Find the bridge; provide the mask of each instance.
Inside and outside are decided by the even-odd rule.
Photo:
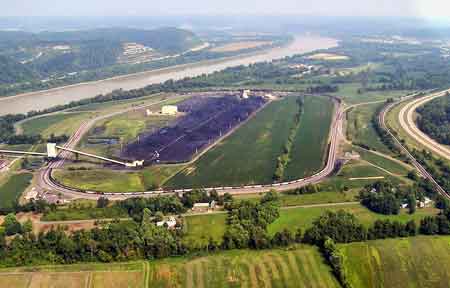
[[[144,160],[141,161],[125,162],[112,159],[77,150],[62,146],[59,146],[55,143],[47,143],[47,153],[39,152],[35,152],[12,150],[0,150],[0,154],[5,154],[30,156],[34,156],[47,157],[51,159],[55,159],[58,158],[61,151],[66,151],[72,153],[76,155],[81,155],[92,158],[101,160],[107,162],[120,165],[127,167],[140,167],[144,165]]]

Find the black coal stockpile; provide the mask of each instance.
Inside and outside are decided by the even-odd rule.
[[[252,97],[245,99],[241,99],[232,96],[214,97],[208,97],[194,96],[178,105],[178,111],[186,114],[167,127],[162,128],[150,134],[146,134],[140,135],[139,140],[127,145],[122,152],[122,157],[137,160],[145,160],[146,164],[157,163],[175,163],[188,161],[207,147],[220,137],[228,132],[241,122],[247,119],[250,115],[264,104],[266,100],[261,97]]]

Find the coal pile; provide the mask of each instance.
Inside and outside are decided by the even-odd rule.
[[[207,97],[195,96],[178,104],[178,111],[186,114],[168,126],[160,129],[152,133],[140,135],[139,140],[127,145],[124,149],[121,156],[124,158],[135,160],[145,160],[145,164],[160,163],[177,163],[189,161],[196,155],[213,143],[220,137],[236,127],[240,122],[244,121],[254,112],[264,105],[266,101],[263,97],[252,97],[245,99],[241,99],[232,96],[214,97]]]

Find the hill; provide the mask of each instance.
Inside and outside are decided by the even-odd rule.
[[[22,32],[0,31],[0,84],[10,84],[19,82],[34,81],[43,79],[62,80],[68,77],[73,77],[78,72],[111,67],[117,64],[133,64],[149,62],[170,55],[177,55],[199,46],[202,42],[193,32],[176,28],[163,28],[152,30],[144,30],[124,28],[106,28],[80,31],[30,33]]]

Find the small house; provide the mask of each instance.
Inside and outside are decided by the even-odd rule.
[[[173,217],[169,217],[169,219],[167,220],[160,221],[156,223],[156,226],[161,227],[165,226],[166,223],[167,227],[167,228],[171,229],[175,227],[177,223],[175,217],[171,216]]]

